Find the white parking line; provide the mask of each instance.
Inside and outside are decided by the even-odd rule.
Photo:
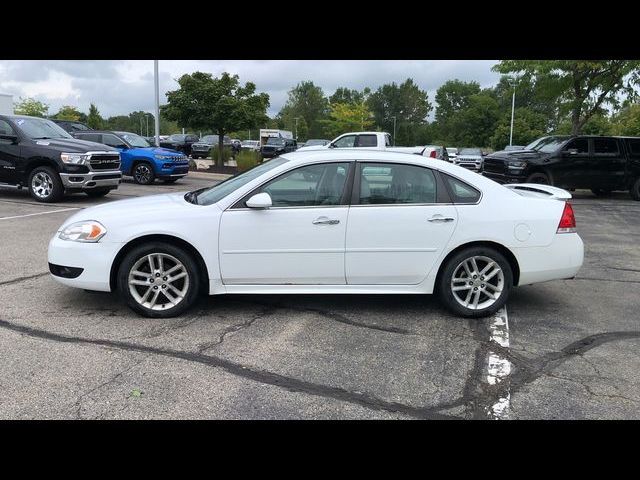
[[[69,208],[61,209],[53,211],[50,211],[35,213],[21,215],[6,217],[0,217],[0,221],[4,220],[8,220],[21,218],[35,216],[51,214],[63,212],[77,210],[82,208],[80,207],[75,207],[73,208]]]
[[[489,385],[494,385],[508,380],[512,366],[511,362],[500,354],[490,351],[488,355],[487,364],[487,375],[486,380]],[[508,318],[506,305],[496,312],[490,321],[489,328],[491,334],[490,339],[505,348],[509,348],[510,344],[509,337],[509,333]],[[508,388],[505,394],[498,399],[495,403],[488,408],[488,414],[491,419],[508,419],[510,403],[510,393]]]

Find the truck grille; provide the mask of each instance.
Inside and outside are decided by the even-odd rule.
[[[117,153],[115,154],[92,154],[89,162],[91,166],[92,170],[120,170],[120,157]]]
[[[485,159],[484,164],[484,170],[486,173],[490,173],[505,174],[505,162],[501,160],[495,160]]]

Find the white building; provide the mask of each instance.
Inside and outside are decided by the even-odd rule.
[[[6,94],[0,94],[0,114],[4,114],[11,115],[14,113],[13,104],[13,99],[12,95]]]

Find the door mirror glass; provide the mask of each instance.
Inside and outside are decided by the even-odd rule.
[[[246,205],[248,208],[259,209],[269,209],[272,205],[272,200],[269,194],[265,192],[263,192],[252,196],[246,201]]]

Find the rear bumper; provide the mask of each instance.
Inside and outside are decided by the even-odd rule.
[[[120,170],[115,171],[108,171],[92,172],[80,174],[76,173],[60,173],[60,178],[65,189],[81,190],[85,190],[108,187],[115,188],[119,185],[122,178],[122,174]]]
[[[555,234],[554,240],[549,246],[541,247],[533,247],[513,248],[512,250],[518,262],[520,270],[519,285],[526,285],[554,280],[571,279],[575,277],[582,266],[584,258],[584,243],[577,233]]]

